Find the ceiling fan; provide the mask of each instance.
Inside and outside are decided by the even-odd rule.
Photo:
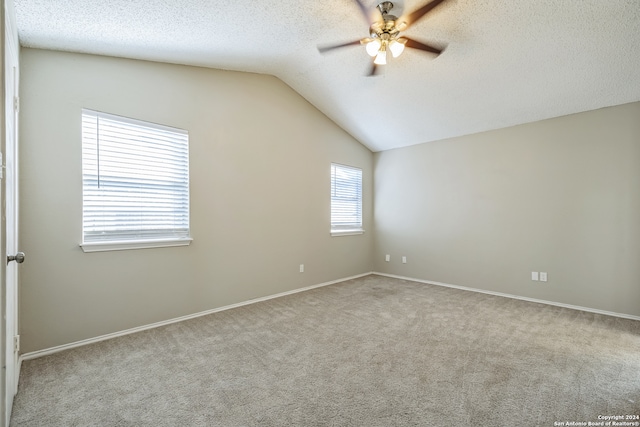
[[[330,46],[318,46],[319,52],[324,53],[339,48],[356,45],[364,45],[368,54],[374,58],[372,66],[368,75],[373,76],[378,72],[379,66],[387,64],[387,53],[391,51],[392,57],[398,57],[406,47],[438,55],[443,51],[444,47],[440,48],[434,47],[405,36],[400,36],[400,32],[404,31],[445,0],[434,0],[410,13],[399,18],[389,13],[395,5],[389,1],[384,1],[377,6],[380,15],[379,19],[371,20],[367,9],[360,0],[355,0],[365,18],[370,24],[370,36],[362,39]]]

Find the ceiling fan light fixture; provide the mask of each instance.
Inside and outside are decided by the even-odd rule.
[[[395,5],[390,1],[382,1],[377,7],[379,13],[376,19],[370,16],[369,8],[364,5],[362,0],[355,1],[369,24],[369,36],[356,40],[331,46],[318,46],[318,52],[323,53],[331,50],[348,46],[364,45],[366,53],[373,58],[373,65],[368,76],[374,76],[379,69],[377,65],[386,65],[388,60],[387,51],[390,51],[393,58],[399,57],[405,49],[416,50],[438,55],[442,52],[443,48],[435,47],[421,42],[412,38],[401,36],[401,33],[442,3],[447,0],[420,0],[427,3],[410,13],[404,15],[399,18],[390,13]]]
[[[386,60],[386,50],[382,49],[377,53],[375,60],[374,59],[374,64],[379,65],[386,65],[387,61]]]
[[[392,40],[389,44],[389,49],[391,52],[393,57],[395,58],[401,55],[404,50],[405,46],[406,40],[400,39],[398,40]]]
[[[373,40],[367,43],[365,47],[366,50],[369,55],[373,57],[377,55],[379,52],[382,44],[381,44],[380,40],[376,39],[373,39]]]

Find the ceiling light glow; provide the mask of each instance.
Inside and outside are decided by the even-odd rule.
[[[386,51],[384,50],[380,50],[377,54],[375,59],[374,62],[375,64],[380,65],[386,65],[387,61],[386,60]]]
[[[373,39],[373,40],[367,43],[366,46],[366,50],[369,55],[373,57],[377,55],[379,51],[381,46],[381,42],[377,39]]]
[[[402,40],[392,40],[389,45],[389,50],[391,51],[392,55],[394,58],[400,56],[404,50],[406,41]]]

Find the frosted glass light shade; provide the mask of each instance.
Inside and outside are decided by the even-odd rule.
[[[380,65],[384,65],[387,63],[386,58],[386,51],[382,50],[378,52],[374,61],[375,64]]]
[[[389,45],[389,49],[391,52],[394,58],[400,56],[400,55],[403,51],[405,47],[405,46],[404,42],[400,41],[392,40]]]
[[[381,44],[380,40],[374,39],[366,44],[366,50],[369,55],[373,57],[377,55],[381,46]]]

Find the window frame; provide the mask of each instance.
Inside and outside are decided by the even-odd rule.
[[[365,232],[363,218],[363,169],[358,167],[332,162],[330,172],[330,234],[335,237],[338,236],[360,235]],[[334,225],[334,198],[335,168],[339,168],[347,171],[349,170],[358,172],[359,176],[357,195],[357,202],[359,205],[356,210],[359,215],[359,221],[360,222],[342,225]]]
[[[190,212],[189,153],[189,138],[188,131],[160,124],[102,112],[95,110],[83,108],[81,115],[81,138],[82,154],[81,158],[82,180],[82,207],[81,242],[79,246],[85,252],[115,251],[121,250],[183,246],[188,246],[192,241],[191,235]],[[183,229],[178,235],[172,236],[169,228],[166,235],[155,233],[149,237],[139,236],[132,236],[132,238],[117,238],[101,240],[97,239],[85,241],[86,237],[85,222],[85,211],[87,198],[86,187],[87,176],[86,171],[90,167],[85,165],[86,160],[89,156],[85,153],[86,147],[84,124],[86,116],[107,119],[126,125],[132,125],[156,132],[169,132],[175,136],[180,135],[186,139],[186,146],[180,150],[186,158],[186,169],[180,169],[186,177],[186,234]],[[163,162],[158,161],[153,167],[166,166]],[[94,175],[99,180],[101,171],[97,170]],[[96,139],[100,131],[96,122]],[[126,163],[127,158],[123,156],[119,161]],[[96,160],[101,155],[99,151],[96,151]],[[142,135],[136,135],[139,139]],[[97,145],[99,140],[95,139]],[[98,145],[95,150],[99,150]],[[145,231],[142,228],[138,230]],[[92,138],[91,134],[88,139]]]

